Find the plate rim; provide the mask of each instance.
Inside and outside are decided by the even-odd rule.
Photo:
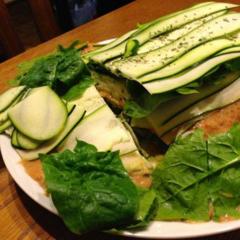
[[[130,237],[140,238],[159,239],[177,239],[199,237],[208,236],[227,232],[238,229],[240,228],[240,220],[236,220],[228,222],[220,223],[209,221],[211,222],[197,223],[174,222],[158,221],[154,221],[150,224],[148,228],[141,231],[111,231],[110,233],[123,236]],[[10,138],[6,135],[0,133],[0,150],[2,154],[3,161],[8,171],[18,186],[33,200],[41,206],[51,212],[57,215],[57,211],[52,202],[51,198],[47,196],[45,190],[30,176],[27,173],[21,162],[22,161],[16,151],[11,145]],[[177,231],[173,231],[174,228],[180,230],[181,230],[180,235]],[[26,181],[29,184],[25,184]],[[181,229],[185,229],[185,233],[183,230]],[[170,229],[171,231],[166,230]]]
[[[116,235],[128,237],[155,239],[175,239],[192,238],[209,236],[229,232],[240,228],[240,220],[234,220],[227,222],[219,223],[211,221],[207,222],[199,223],[189,223],[177,221],[178,222],[156,221],[152,221],[148,228],[141,231],[106,231],[109,233]],[[6,134],[0,134],[0,152],[1,152],[3,161],[9,173],[16,183],[31,199],[50,212],[56,215],[58,215],[57,211],[50,197],[46,195],[45,190],[40,186],[38,182],[34,180],[31,176],[29,176],[22,165],[23,164],[15,165],[15,166],[26,178],[30,186],[34,186],[34,192],[29,191],[29,189],[23,182],[25,181],[18,177],[20,176],[16,172],[15,168],[11,166],[12,161],[16,163],[20,163],[22,161],[17,153],[17,151],[11,146],[10,139]],[[169,226],[174,224],[179,226],[179,230],[186,226],[188,229],[190,225],[192,231],[193,227],[200,226],[204,229],[209,231],[197,231],[194,233],[187,231],[181,235],[174,234],[174,231],[170,231],[171,234],[162,232],[161,235],[156,235],[158,228],[166,228],[165,225]],[[115,40],[117,38],[112,38],[97,42],[99,46],[107,44]],[[10,161],[9,162],[8,155],[10,152],[10,157],[14,157],[16,158]],[[42,194],[42,198],[39,198],[38,194]],[[155,228],[155,234],[150,234],[153,230],[153,233]],[[37,195],[35,195],[35,190],[38,190]],[[217,227],[214,231],[214,229],[217,225]],[[172,225],[170,228],[172,229]]]

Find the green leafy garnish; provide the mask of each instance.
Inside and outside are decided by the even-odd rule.
[[[142,118],[147,116],[155,110],[160,104],[172,99],[178,96],[179,94],[175,92],[171,92],[162,94],[158,94],[152,95],[147,92],[142,86],[137,83],[133,81],[129,81],[128,80],[127,85],[128,90],[131,95],[132,99],[127,101],[126,102],[124,106],[124,113],[129,116],[133,118]]]
[[[202,86],[202,82],[200,81],[195,81],[191,83],[186,85],[186,86],[181,87],[177,89],[176,88],[176,92],[180,93],[178,94],[186,95],[190,94],[199,93],[199,90],[198,89]]]
[[[89,76],[83,76],[81,79],[81,81],[69,89],[63,96],[63,98],[67,101],[69,101],[77,99],[82,96],[86,89],[90,87],[90,86],[94,84],[94,80]]]
[[[128,229],[132,228],[146,227],[154,217],[156,212],[157,206],[156,196],[156,192],[154,190],[142,189],[138,189],[140,198],[139,207],[137,214],[135,218],[135,223],[128,227]]]
[[[74,98],[76,97],[80,97],[83,91],[83,86],[90,87],[90,74],[86,66],[81,57],[80,53],[80,49],[76,47],[79,42],[75,42],[66,48],[59,46],[56,52],[22,64],[20,66],[20,73],[17,77],[15,82],[17,81],[19,85],[25,85],[31,88],[48,85],[50,87],[61,96],[67,93],[70,88],[71,92],[68,96],[68,100],[72,100],[69,97],[73,95],[73,91],[71,88],[76,85],[81,85],[81,91],[78,96],[76,91],[74,91]],[[93,82],[91,80],[91,85]]]
[[[225,64],[226,68],[230,70],[231,71],[239,71],[240,69],[240,58],[239,58],[232,60],[228,62]]]
[[[121,162],[118,152],[98,152],[94,146],[81,141],[78,141],[74,151],[67,150],[61,153],[57,153],[49,155],[39,155],[42,162],[47,188],[60,215],[69,229],[75,233],[83,233],[95,230],[99,230],[108,229],[125,226],[131,223],[134,219],[138,209],[139,199],[139,195],[137,189],[130,179]]]
[[[157,213],[156,219],[161,220],[179,220],[179,219],[200,221],[213,219],[217,221],[226,216],[234,218],[240,218],[239,203],[240,205],[240,195],[239,191],[240,185],[240,125],[236,125],[226,133],[211,137],[206,141],[201,130],[197,130],[189,135],[179,137],[173,145],[169,149],[166,154],[164,159],[155,171],[153,175],[154,181],[154,188],[157,193],[159,205]]]

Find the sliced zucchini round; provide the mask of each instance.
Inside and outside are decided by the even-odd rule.
[[[32,139],[42,141],[50,139],[57,135],[63,129],[67,119],[67,115],[68,115],[66,106],[53,90],[47,86],[36,88],[33,93],[32,93],[23,100],[10,109],[8,115],[13,124],[19,132],[23,133],[23,134]]]
[[[11,135],[11,143],[13,147],[20,148],[20,146],[17,140],[17,131],[18,130],[14,129]]]
[[[12,125],[10,120],[7,120],[1,124],[0,127],[0,133],[2,133],[8,128]]]
[[[39,154],[45,154],[49,152],[64,141],[73,130],[83,118],[85,111],[81,108],[79,107],[75,107],[73,111],[70,114],[67,120],[66,124],[64,128],[57,136],[50,140],[46,142],[45,142],[37,148],[36,149],[28,150],[18,150],[18,153],[23,160],[33,160],[38,158]]]
[[[4,92],[0,95],[0,112],[1,112],[8,108],[20,94],[24,93],[22,92],[27,88],[24,86],[20,86],[18,87],[10,88],[10,89]]]
[[[1,124],[8,120],[8,110],[7,112],[8,109],[0,113],[0,124]]]
[[[16,136],[17,144],[18,144],[20,148],[24,149],[29,150],[35,149],[41,145],[42,141],[40,141],[32,139],[17,131],[16,132]]]

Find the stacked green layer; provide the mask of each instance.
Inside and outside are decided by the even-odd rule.
[[[105,69],[110,73],[127,81],[127,86],[132,97],[125,105],[125,113],[134,119],[135,126],[142,126],[153,129],[160,137],[175,127],[204,113],[224,106],[239,99],[240,95],[229,95],[231,91],[224,89],[231,84],[237,85],[234,81],[238,80],[240,67],[239,61],[240,57],[240,13],[232,11],[237,5],[227,3],[211,2],[206,2],[160,18],[152,22],[145,24],[98,50],[91,52],[88,56],[91,64]],[[202,111],[197,111],[197,105],[200,100],[206,104],[210,104],[211,108],[204,106]],[[214,100],[221,91],[228,93],[215,102]],[[168,118],[168,109],[173,116]]]

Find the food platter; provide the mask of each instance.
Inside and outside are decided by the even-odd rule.
[[[90,81],[88,77],[83,77],[84,84],[88,85],[87,87],[90,92],[86,91],[86,93],[80,98],[86,102],[86,106],[81,104],[79,102],[74,105],[68,104],[73,99],[80,93],[74,88],[75,92],[68,89],[63,98],[67,101],[65,106],[59,96],[55,95],[59,89],[55,89],[56,93],[48,86],[39,87],[37,90],[30,90],[33,94],[25,95],[30,97],[26,98],[15,108],[14,101],[20,101],[17,94],[18,90],[15,89],[15,95],[14,99],[10,99],[7,103],[2,104],[2,111],[5,110],[6,106],[8,107],[5,113],[7,119],[5,122],[4,131],[7,127],[14,126],[10,139],[7,135],[0,135],[0,150],[1,150],[2,157],[7,169],[17,184],[25,193],[42,207],[55,214],[58,215],[58,211],[69,229],[77,234],[93,230],[114,228],[114,219],[108,219],[107,215],[100,214],[99,216],[106,216],[106,222],[109,221],[112,225],[104,225],[105,218],[98,218],[101,219],[99,223],[104,223],[102,227],[98,226],[94,228],[94,224],[97,224],[95,211],[101,210],[101,206],[106,206],[105,203],[108,202],[108,196],[112,196],[112,192],[116,192],[116,183],[113,188],[112,192],[108,193],[106,191],[98,204],[91,208],[91,212],[85,211],[87,218],[92,218],[88,223],[83,221],[86,226],[81,226],[82,223],[77,221],[81,220],[82,212],[81,207],[89,209],[88,203],[84,204],[81,198],[71,192],[72,195],[69,195],[69,188],[66,188],[68,196],[66,199],[73,199],[74,202],[76,199],[81,199],[76,206],[74,215],[73,211],[67,213],[71,213],[66,215],[75,220],[76,220],[75,226],[72,225],[66,220],[64,211],[61,210],[62,206],[68,206],[68,204],[61,202],[60,208],[54,195],[54,190],[51,190],[49,182],[48,174],[54,174],[55,168],[47,166],[48,170],[46,174],[46,161],[53,156],[43,156],[42,163],[38,159],[36,163],[41,168],[41,163],[44,166],[45,182],[50,193],[54,200],[55,207],[50,196],[46,193],[45,185],[40,183],[43,182],[44,179],[42,174],[41,181],[31,175],[26,167],[28,165],[27,161],[23,162],[22,159],[33,160],[39,158],[39,153],[48,153],[55,148],[61,152],[55,155],[63,155],[62,151],[63,149],[72,149],[70,143],[76,143],[76,138],[80,140],[71,154],[79,154],[78,157],[73,159],[79,165],[79,160],[82,157],[86,162],[91,165],[94,158],[90,160],[85,155],[81,155],[80,149],[84,146],[84,148],[89,148],[90,146],[86,146],[91,144],[94,145],[95,149],[91,154],[98,154],[98,151],[110,151],[110,155],[115,143],[120,152],[120,156],[122,161],[118,158],[118,165],[116,165],[114,169],[117,170],[116,166],[119,166],[120,172],[127,171],[125,175],[128,178],[128,188],[126,188],[121,192],[121,196],[131,193],[131,189],[135,188],[135,201],[132,195],[120,205],[130,209],[128,217],[129,217],[132,210],[132,220],[134,215],[134,221],[131,222],[138,225],[138,223],[148,223],[152,216],[159,221],[153,221],[143,230],[136,229],[133,230],[117,231],[116,230],[110,230],[110,233],[130,237],[161,239],[161,238],[170,239],[170,238],[178,239],[179,238],[206,236],[225,232],[240,228],[240,220],[233,220],[235,216],[234,213],[239,216],[239,209],[238,209],[239,203],[229,208],[226,207],[227,211],[222,211],[218,216],[218,211],[222,206],[219,207],[219,209],[215,199],[226,199],[226,201],[229,201],[229,198],[238,198],[238,188],[235,187],[234,191],[232,193],[226,186],[223,185],[220,178],[214,178],[215,172],[217,177],[222,176],[222,172],[227,168],[229,170],[230,168],[227,167],[237,164],[240,161],[238,152],[237,157],[235,151],[231,148],[229,153],[234,152],[226,156],[227,149],[222,147],[227,142],[227,147],[231,137],[236,137],[240,131],[240,127],[237,126],[230,129],[227,136],[231,136],[223,141],[222,143],[221,134],[215,138],[210,136],[209,139],[206,140],[203,139],[203,135],[198,132],[189,135],[190,137],[185,137],[183,134],[182,139],[182,146],[190,146],[189,149],[183,148],[173,148],[178,145],[178,140],[169,147],[168,152],[165,154],[164,163],[167,162],[162,168],[157,168],[152,177],[153,178],[153,183],[151,189],[143,189],[143,196],[139,195],[139,193],[142,194],[140,189],[137,193],[136,186],[131,187],[133,185],[132,181],[130,180],[129,175],[135,181],[134,177],[148,177],[149,185],[147,186],[141,185],[141,187],[147,188],[151,186],[150,171],[155,168],[148,161],[143,161],[143,156],[141,156],[138,151],[140,151],[135,144],[138,145],[132,140],[132,137],[123,126],[109,107],[102,99],[101,91],[101,84],[99,84],[98,89],[95,89],[95,86],[88,87],[94,83]],[[177,76],[172,79],[171,76],[166,78],[168,81],[158,81],[157,79],[166,73],[158,73],[162,70],[155,67],[161,67],[156,65],[156,62],[161,59],[161,54],[157,54],[159,50],[161,52],[161,47],[158,48],[154,54],[148,49],[149,54],[144,55],[147,60],[150,55],[151,58],[147,67],[146,72],[143,72],[141,66],[145,67],[145,61],[142,60],[141,56],[134,56],[136,52],[134,52],[139,47],[137,40],[127,41],[123,59],[117,60],[106,64],[106,68],[109,68],[112,72],[118,76],[120,75],[126,78],[126,79],[139,80],[139,82],[150,94],[161,94],[164,89],[164,92],[174,90],[172,93],[178,95],[179,94],[192,94],[193,89],[190,89],[188,83],[197,80],[193,78],[196,76],[192,72],[196,72],[199,79],[203,78],[216,71],[211,72],[211,68],[216,67],[215,70],[219,67],[218,64],[222,64],[240,56],[239,50],[238,53],[234,53],[235,49],[231,49],[225,53],[223,49],[223,53],[220,52],[220,55],[217,55],[212,58],[212,65],[210,67],[206,60],[205,66],[204,64],[199,63],[199,65],[189,70],[189,75],[186,69],[185,77]],[[232,99],[231,89],[233,89],[234,84],[239,84],[239,79],[237,80],[233,70],[234,63],[232,61],[231,64],[232,68],[224,64],[224,70],[233,74],[227,74],[226,82],[231,85],[224,85],[225,83],[216,90],[215,87],[206,87],[210,95],[206,97],[204,87],[201,89],[205,98],[210,99],[213,102],[216,100],[218,95],[225,96],[223,93],[227,92],[228,97],[225,97],[226,105],[239,100],[239,96],[237,96],[237,99]],[[104,135],[107,132],[111,138],[110,145],[103,149],[93,142],[79,135],[84,131],[85,135],[89,135],[84,129],[88,129],[93,134],[92,139],[95,139],[98,134],[86,124],[91,122],[91,119],[98,123],[94,117],[101,115],[101,119],[110,120],[105,122],[110,123],[105,126],[111,128],[106,128]],[[191,204],[188,206],[186,211],[186,205],[181,210],[185,209],[180,215],[172,215],[172,212],[178,211],[178,203],[174,205],[176,197],[179,193],[190,190],[190,192],[201,181],[203,188],[197,188],[197,191],[191,192],[191,200],[188,195],[186,200]],[[109,56],[103,49],[103,52],[96,49],[96,55],[90,52],[85,54],[83,57],[84,60],[90,64],[91,60],[93,64],[101,64],[107,61]],[[89,169],[87,171],[81,166],[74,168],[74,164],[71,165],[71,169],[67,168],[68,171],[66,176],[68,176],[67,179],[62,181],[65,185],[72,176],[67,174],[77,173],[72,178],[78,181],[83,178],[88,174]],[[123,49],[122,45],[115,42],[121,41],[121,38],[126,38],[128,33],[112,43],[113,39],[111,39],[97,43],[96,46],[101,46],[109,43],[117,46],[116,54],[122,53]],[[50,130],[45,132],[43,135],[40,127],[44,125],[46,119],[68,119],[67,123],[62,123],[56,126],[56,121],[50,121]],[[88,97],[91,95],[91,99],[99,98],[101,100],[102,106],[90,112],[91,108],[88,109],[87,102]],[[133,156],[137,156],[139,165],[130,171],[125,165],[124,159],[128,159],[129,156],[133,159]],[[175,167],[179,166],[179,173],[182,173],[184,170],[188,174],[194,177],[185,183],[181,183],[182,180],[182,175],[176,172],[176,177],[173,171]],[[203,163],[203,166],[198,166],[199,164],[192,164],[192,160],[198,160],[198,148],[196,148],[196,144],[200,143],[201,149],[204,155],[200,162]],[[160,127],[160,132],[157,132],[157,135],[163,136],[178,125],[171,124],[162,128]],[[171,54],[174,55],[176,61],[179,61],[181,66],[181,60],[177,60],[174,46],[172,46],[171,53],[160,65],[169,64],[166,68],[171,67],[171,62],[164,62],[165,61],[170,61]],[[215,101],[216,104],[213,104],[213,109],[208,109],[209,103],[203,99],[201,103],[205,104],[206,107],[206,112],[226,106],[222,105],[220,107],[221,101]],[[214,29],[215,23],[218,24],[218,20],[210,21],[210,23],[203,24],[203,28],[199,27],[199,31],[205,33],[208,25]],[[47,98],[43,96],[51,96],[50,101],[53,111],[49,110],[45,106],[37,104],[36,103],[43,102],[44,103]],[[41,109],[39,112],[43,113],[42,120],[34,121],[36,115],[38,120],[38,115],[35,113],[33,114],[29,112],[30,109]],[[83,185],[75,184],[71,190],[75,187],[75,193],[85,195]],[[207,185],[207,187],[204,185],[206,178],[212,178],[214,183],[220,182],[222,184],[221,186]],[[185,154],[189,152],[191,153],[191,164],[186,164],[184,155],[178,154],[179,152]],[[193,213],[195,208],[205,208],[203,215],[196,211],[195,216],[187,216],[189,212]],[[120,218],[120,221],[116,220],[115,224],[118,226],[124,226],[129,218]],[[73,56],[81,58],[72,44],[69,48],[73,59]],[[219,166],[215,166],[213,168],[209,168],[216,161],[216,158],[226,161]],[[234,35],[231,45],[240,43],[240,35]],[[106,189],[109,188],[109,182],[116,178],[109,174],[110,179],[105,178],[106,185],[103,184]],[[240,22],[240,16],[236,13],[227,15],[230,21],[235,21],[235,15],[239,18],[238,20]],[[191,53],[186,52],[187,47],[184,48],[182,54],[191,54],[198,56],[199,52],[198,48],[196,52],[193,49]],[[60,177],[66,173],[64,172],[66,170],[60,167],[58,171],[61,174],[55,176],[56,179],[63,179]],[[109,47],[109,49],[105,50],[113,53],[110,54],[110,61],[112,57],[116,56],[110,45],[107,45],[103,47]],[[118,219],[117,207],[111,208],[114,218]],[[69,166],[69,163],[73,157],[69,157],[70,155],[64,155],[64,161],[66,161]],[[72,135],[68,138],[69,142],[64,139],[72,131],[77,134],[74,138]],[[67,59],[66,52],[63,48],[59,48],[59,52]],[[197,34],[194,35],[194,31],[188,34],[189,39],[196,38]],[[127,149],[126,152],[121,152],[120,142]],[[59,115],[53,114],[54,117],[49,117],[48,112],[53,112],[56,111]],[[219,93],[218,92],[211,97],[211,94],[215,93],[214,91],[220,91],[221,87],[227,87]],[[94,181],[99,185],[99,171]],[[112,130],[116,130],[118,134],[116,139],[111,139],[112,136],[116,135]],[[101,161],[96,161],[95,167],[99,164],[100,167],[96,168],[106,170],[100,166]],[[236,141],[231,142],[230,147],[236,147],[234,144],[239,140],[234,138]],[[200,222],[205,220],[215,219],[221,222],[208,221],[208,222]],[[157,76],[151,76],[151,70],[156,71]],[[145,73],[147,74],[148,72],[150,77],[148,80],[144,79]],[[161,197],[165,200],[159,204],[159,206],[156,205],[157,201],[161,200]],[[225,17],[218,17],[222,19],[222,24],[226,24]],[[57,191],[64,189],[60,185],[54,185],[57,186]],[[172,149],[178,150],[174,152],[174,155],[168,154]],[[104,162],[107,167],[109,166],[112,167],[111,163],[108,162]],[[221,24],[221,29],[216,34],[223,34],[221,29],[224,29]],[[239,25],[233,24],[233,29],[238,29]],[[91,107],[96,107],[96,102],[91,102]],[[144,172],[147,163],[149,164],[147,172]],[[64,129],[61,134],[58,134],[62,126]],[[27,122],[25,120],[22,120],[23,118],[21,116],[27,116],[24,119],[32,121]],[[217,148],[219,151],[215,152],[215,145],[220,148]],[[198,141],[191,141],[191,137],[193,136],[193,140],[196,138]],[[96,194],[99,194],[99,189],[101,190],[98,186]],[[157,214],[155,211],[155,206],[157,206],[158,210]],[[156,172],[160,174],[160,178],[155,177],[157,176]],[[189,82],[185,82],[185,78],[187,76]],[[27,84],[24,81],[20,83],[27,86]],[[228,214],[230,210],[233,210],[233,214]],[[140,114],[142,119],[146,113],[145,111],[143,115]],[[132,174],[135,170],[139,175]],[[178,106],[185,111],[184,106]],[[163,108],[161,108],[161,116],[163,115]],[[168,121],[171,123],[171,118],[162,122]],[[196,45],[192,45],[188,47],[190,49]],[[78,61],[85,65],[85,61]],[[14,146],[22,150],[15,150]],[[181,186],[180,190],[176,188],[176,186]],[[38,173],[42,172],[41,169],[36,171]],[[42,59],[42,61],[48,61],[49,59]],[[121,88],[116,87],[117,85],[112,84],[119,90]],[[90,55],[93,54],[90,60],[88,59]],[[189,64],[192,63],[192,60],[185,64]],[[155,116],[158,123],[159,117]],[[129,164],[132,169],[134,164]],[[236,71],[236,75],[240,74],[240,72]],[[58,165],[61,161],[55,161]],[[194,9],[188,11],[196,12]],[[140,30],[138,38],[142,33]],[[197,84],[195,88],[201,87]],[[209,11],[212,11],[212,8],[209,7]],[[200,38],[200,41],[203,41],[204,38]],[[207,191],[200,191],[205,188]],[[182,219],[186,219],[187,221],[183,222]],[[181,115],[176,108],[176,112]],[[165,184],[164,180],[167,180],[167,184]],[[170,194],[170,197],[166,196],[166,194]],[[217,9],[218,4],[214,5]],[[190,103],[195,104],[194,100]],[[155,123],[150,121],[153,126]],[[206,197],[210,194],[211,198]],[[195,197],[200,195],[202,198]],[[132,205],[127,204],[131,201]],[[54,61],[58,63],[59,59]],[[195,114],[204,114],[199,112]],[[35,129],[40,129],[39,131],[35,131]],[[218,140],[221,139],[220,144],[219,144]],[[44,140],[47,140],[46,143],[43,143]],[[63,146],[58,143],[64,143]],[[236,178],[234,174],[232,179]],[[163,221],[167,219],[172,221]],[[171,82],[174,81],[173,87]],[[90,90],[95,89],[92,93]],[[229,103],[226,102],[231,98]],[[208,158],[208,156],[212,156],[212,158]],[[180,181],[174,180],[178,178]],[[28,80],[28,75],[25,80]],[[101,142],[98,137],[98,142]],[[213,194],[216,190],[216,195]],[[116,198],[119,203],[119,198]],[[101,200],[104,204],[101,205]],[[83,141],[85,145],[80,142]],[[185,205],[181,203],[180,206]],[[143,212],[140,211],[145,208]],[[121,166],[124,165],[125,169]],[[173,41],[173,45],[176,43]],[[41,62],[37,62],[39,65]],[[184,86],[188,86],[184,89]],[[9,92],[7,96],[10,96]],[[166,108],[168,113],[168,107]],[[77,128],[79,131],[75,131]],[[195,201],[197,198],[199,201]],[[213,202],[215,205],[211,205]],[[54,78],[56,81],[57,77]],[[220,176],[218,173],[221,172]],[[155,83],[152,82],[153,79]],[[134,116],[131,116],[134,119]],[[79,129],[76,126],[79,126]],[[95,194],[95,191],[92,191]],[[189,108],[191,110],[191,106]]]
[[[221,223],[212,222],[198,223],[169,222],[159,221],[154,221],[146,230],[134,232],[127,231],[121,232],[113,232],[124,236],[144,238],[166,238],[179,238],[194,237],[210,235],[216,234],[229,231],[240,228],[240,220],[236,221],[233,221]],[[3,160],[9,172],[15,181],[18,185],[27,195],[44,208],[55,214],[58,214],[50,198],[46,194],[45,190],[34,180],[29,176],[25,170],[17,153],[11,145],[10,140],[6,135],[0,135],[0,147]]]
[[[240,220],[235,220],[237,221],[232,221],[220,223],[214,222],[213,221],[200,223],[187,223],[178,221],[174,222],[160,221],[154,221],[147,227],[149,228],[139,231],[114,231],[111,233],[124,236],[133,237],[155,239],[162,239],[160,238],[168,239],[175,238],[173,239],[182,238],[196,237],[212,235],[234,230],[240,228]],[[25,169],[19,156],[11,144],[10,138],[7,136],[2,134],[0,137],[0,148],[3,160],[5,164],[8,171],[20,188],[32,199],[41,206],[54,214],[58,214],[56,209],[50,197],[46,193],[45,189],[27,173]],[[96,44],[101,45],[107,44],[113,41],[115,39],[109,39]]]

